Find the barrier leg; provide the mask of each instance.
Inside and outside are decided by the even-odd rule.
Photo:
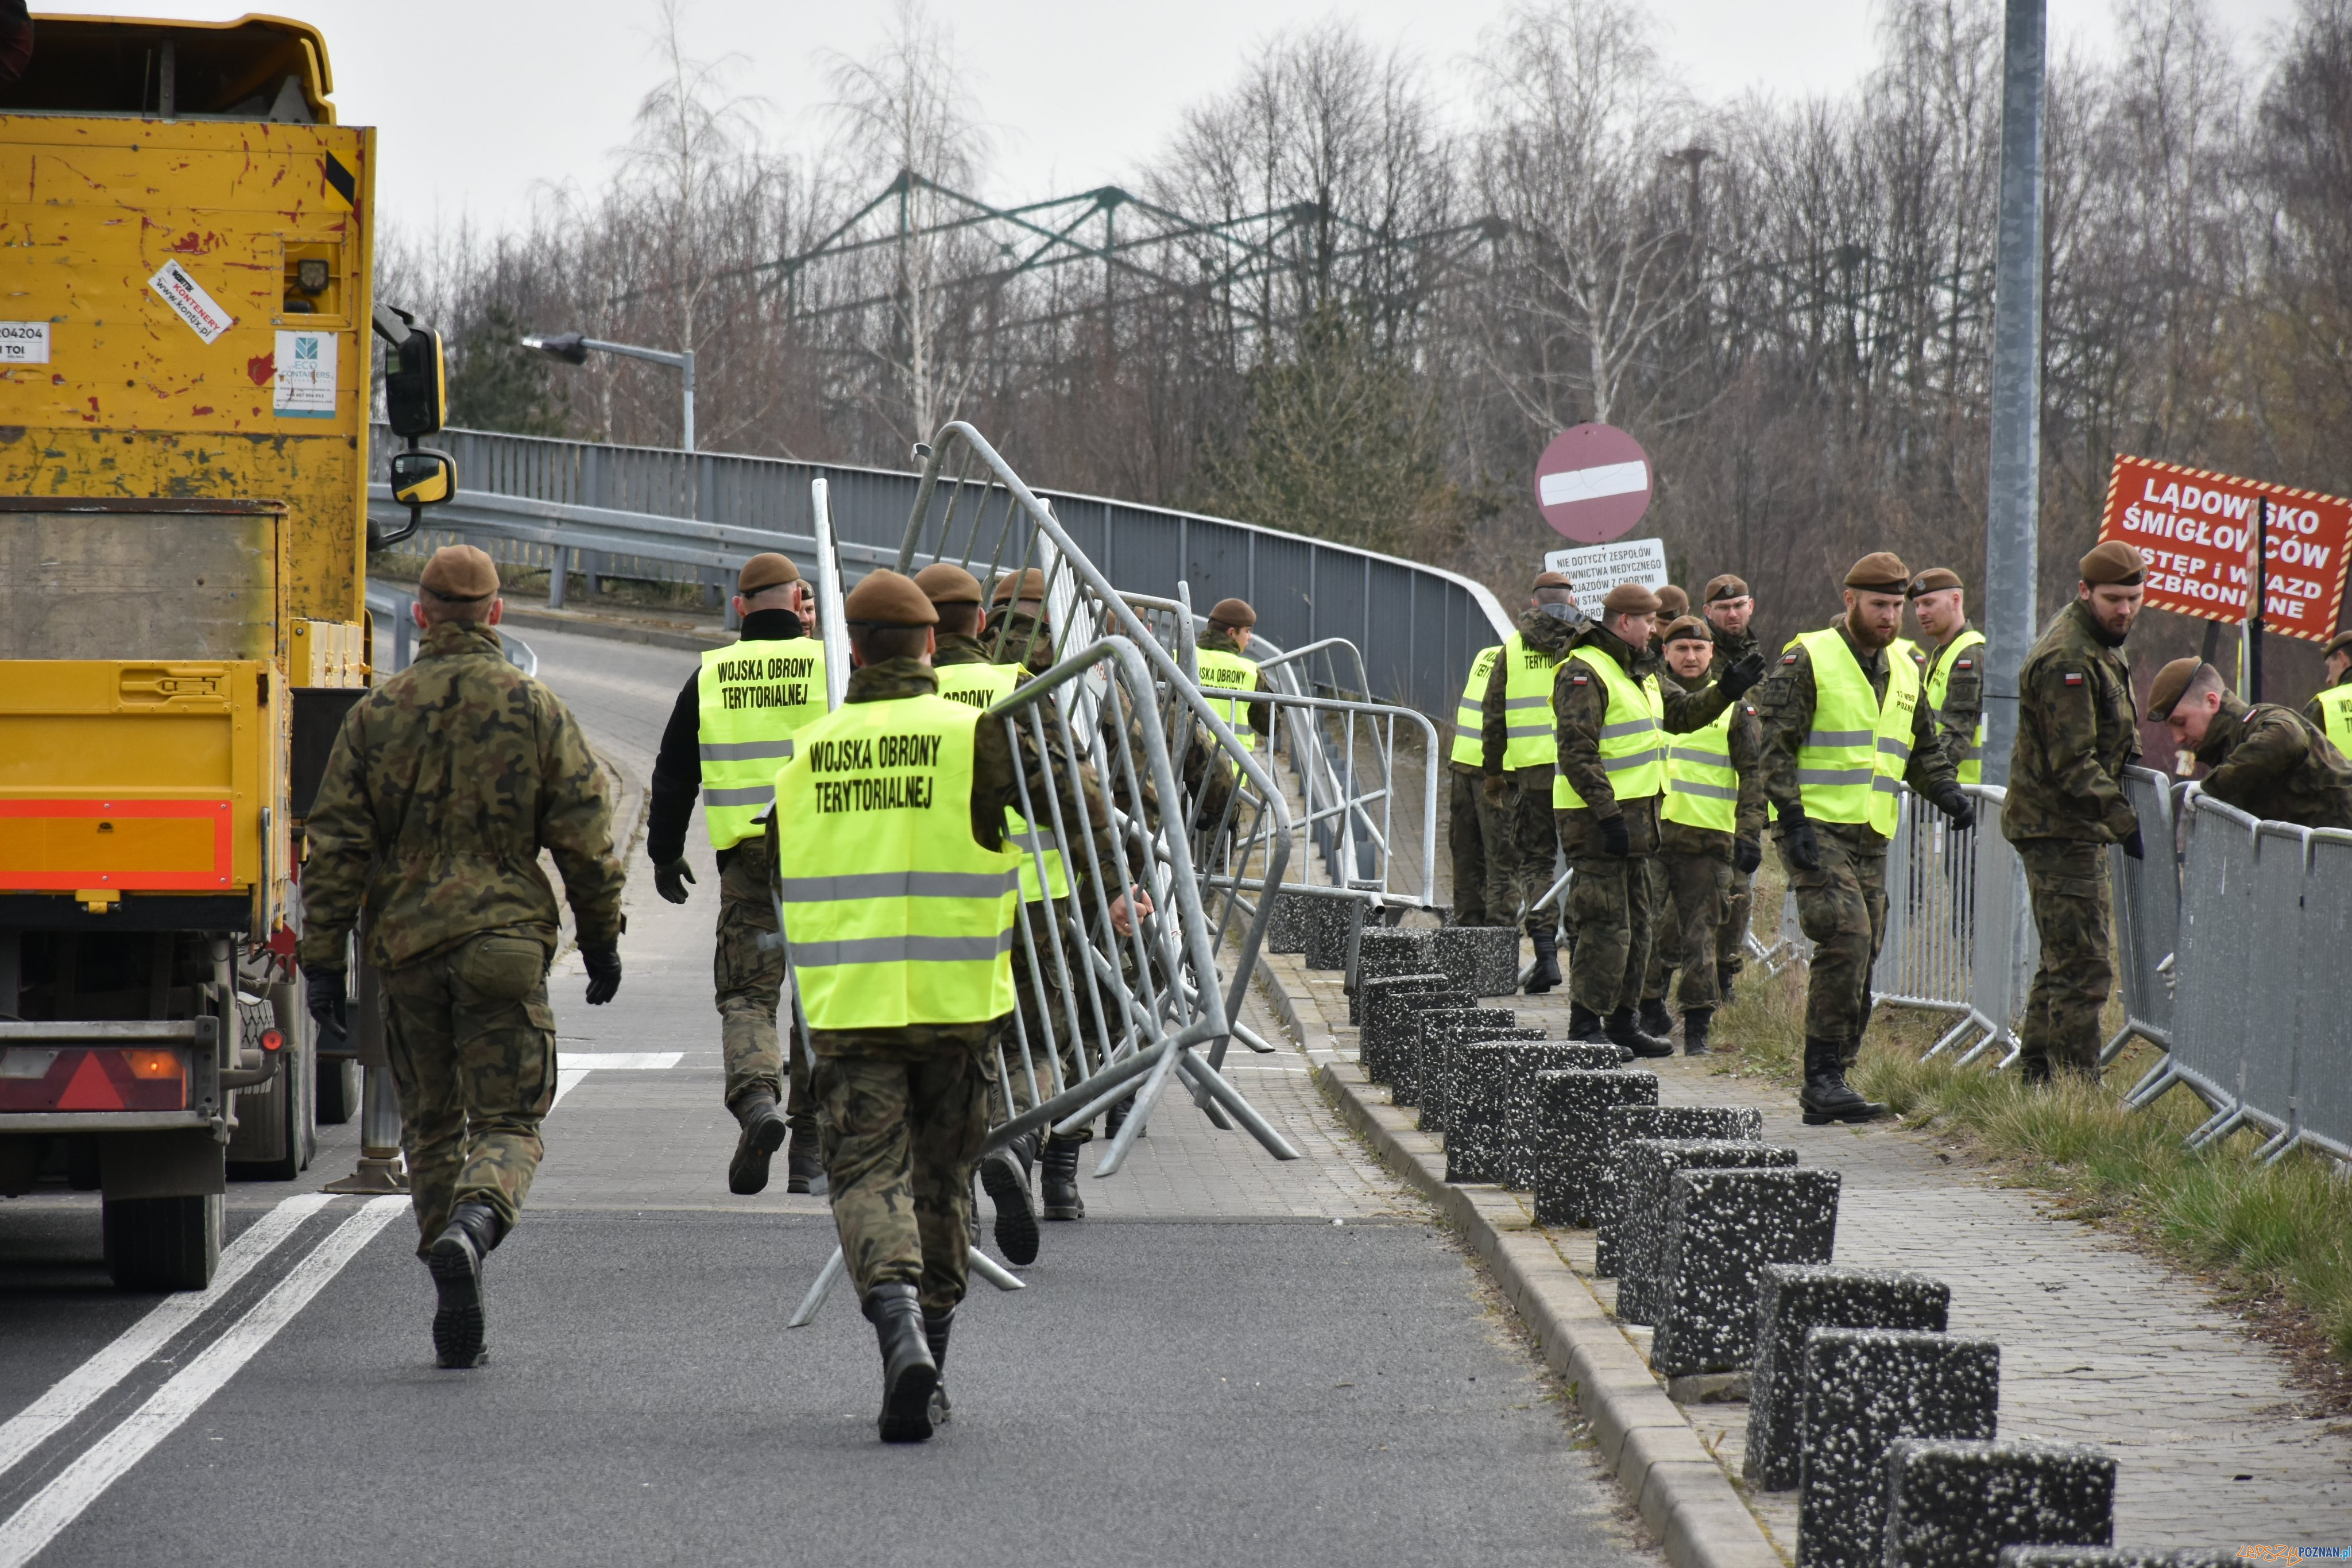
[[[2123,1098],[2127,1108],[2137,1110],[2146,1108],[2180,1081],[2168,1052]]]
[[[1963,1017],[1937,1040],[1922,1056],[1922,1061],[1933,1059],[1946,1051],[1963,1035],[1974,1028],[1980,1027],[1979,1016],[1971,1011]],[[1986,1025],[1990,1020],[1982,1020]]]
[[[968,1264],[970,1271],[982,1277],[1004,1292],[1027,1289],[1025,1283],[975,1246],[969,1250]]]
[[[2184,1139],[2185,1146],[2193,1150],[2227,1137],[2246,1117],[2246,1110],[2242,1103],[2233,1103],[2219,1112]]]
[[[840,1248],[836,1247],[786,1325],[789,1330],[803,1327],[813,1322],[831,1291],[845,1272],[845,1257]]]
[[[362,1116],[362,1152],[352,1175],[324,1186],[323,1191],[338,1194],[390,1195],[404,1194],[411,1189],[402,1165],[400,1145],[402,1124],[395,1091],[387,1067],[369,1067],[364,1070]]]

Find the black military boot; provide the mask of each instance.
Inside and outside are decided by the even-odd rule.
[[[1033,1130],[982,1155],[978,1176],[994,1207],[994,1238],[1007,1261],[1020,1267],[1035,1261],[1039,1244],[1038,1218],[1029,1186],[1029,1172],[1034,1158],[1037,1134]]]
[[[1084,1218],[1087,1212],[1076,1184],[1076,1169],[1082,1145],[1050,1138],[1041,1154],[1041,1192],[1044,1218],[1048,1220],[1076,1220]]]
[[[939,1375],[929,1400],[929,1416],[934,1428],[950,1421],[951,1409],[944,1382],[944,1367],[954,1314],[951,1308],[948,1312],[935,1316],[927,1311],[923,1314],[924,1335]]]
[[[1105,1116],[1105,1137],[1116,1138],[1135,1109],[1135,1096],[1130,1094],[1109,1108]],[[1139,1130],[1138,1138],[1147,1137],[1149,1134],[1148,1125]]]
[[[1614,1044],[1599,1015],[1572,1001],[1567,1029],[1568,1041],[1579,1043]],[[1618,1050],[1620,1063],[1632,1060],[1632,1053],[1620,1045]]]
[[[1822,1125],[1835,1122],[1856,1123],[1874,1121],[1889,1113],[1887,1104],[1868,1101],[1845,1082],[1840,1046],[1836,1042],[1807,1038],[1804,1051],[1804,1082],[1799,1096],[1804,1124]]]
[[[1639,1009],[1639,1026],[1643,1032],[1659,1039],[1664,1039],[1672,1035],[1675,1027],[1673,1016],[1669,1011],[1663,998],[1643,999]]]
[[[784,1117],[778,1111],[774,1096],[761,1090],[746,1093],[733,1108],[741,1128],[739,1143],[729,1165],[729,1188],[733,1195],[747,1196],[761,1192],[769,1182],[771,1157],[784,1143],[788,1129]]]
[[[787,1193],[810,1194],[816,1179],[824,1174],[818,1148],[818,1139],[814,1131],[803,1131],[793,1134],[787,1159]]]
[[[1735,1000],[1736,981],[1738,977],[1735,972],[1726,970],[1718,967],[1717,973],[1719,1005],[1723,1007],[1730,1007]]]
[[[1531,936],[1536,956],[1533,969],[1524,988],[1525,994],[1537,995],[1547,993],[1561,983],[1563,977],[1558,960],[1557,934],[1548,929]]]
[[[1604,1037],[1635,1058],[1670,1057],[1675,1053],[1672,1042],[1647,1034],[1637,1025],[1634,1009],[1620,1008],[1611,1014],[1603,1023]]]
[[[884,1442],[917,1442],[928,1439],[932,1432],[931,1398],[939,1381],[938,1366],[928,1343],[917,1286],[903,1281],[877,1284],[864,1302],[863,1312],[875,1326],[884,1365],[884,1402],[877,1421],[878,1435]]]
[[[1714,1009],[1687,1009],[1683,1013],[1684,1052],[1687,1057],[1708,1054],[1711,1022]]]
[[[469,1200],[455,1206],[448,1222],[428,1249],[425,1260],[438,1299],[432,1332],[439,1367],[446,1369],[472,1369],[487,1363],[485,1312],[481,1280],[483,1261],[502,1238],[506,1228],[488,1204]]]

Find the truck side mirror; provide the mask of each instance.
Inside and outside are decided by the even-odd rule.
[[[390,460],[390,486],[395,502],[413,507],[439,505],[454,498],[458,482],[454,459],[446,451],[417,446],[392,454]]]
[[[395,434],[411,439],[438,433],[446,423],[446,400],[445,356],[441,336],[430,328],[416,326],[411,313],[379,305],[374,313],[373,328],[390,348],[384,376],[386,422]]]

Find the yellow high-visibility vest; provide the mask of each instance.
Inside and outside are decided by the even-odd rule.
[[[799,735],[797,753],[775,778],[781,899],[801,1000],[811,1029],[835,1030],[984,1022],[1007,1015],[1015,1004],[1010,961],[1020,896],[1016,852],[982,849],[972,838],[970,807],[978,714],[966,705],[928,695],[847,705],[814,721]]]
[[[2325,732],[2340,751],[2352,758],[2352,685],[2340,685],[2319,693],[2316,699],[2321,709]]]
[[[1736,832],[1739,779],[1731,759],[1727,733],[1743,706],[1735,701],[1711,724],[1696,731],[1665,737],[1667,785],[1661,816],[1666,821],[1695,828],[1729,833]]]
[[[698,683],[698,743],[702,802],[707,828],[714,849],[726,849],[761,831],[761,821],[772,800],[775,774],[794,754],[794,737],[806,725],[827,712],[824,643],[814,638],[748,641],[703,652]]]
[[[1456,730],[1450,755],[1453,762],[1478,768],[1483,762],[1483,699],[1496,658],[1504,652],[1504,643],[1483,648],[1475,656],[1457,709]]]
[[[1985,635],[1974,628],[1967,628],[1948,646],[1937,651],[1923,697],[1931,714],[1940,719],[1955,662],[1971,650],[1986,644]],[[1959,783],[1977,784],[1982,782],[1981,755],[1987,734],[1987,724],[1981,710],[1966,755],[1957,769]]]
[[[1910,755],[1914,721],[1921,692],[1918,672],[1908,658],[1889,656],[1886,696],[1882,705],[1840,631],[1832,628],[1798,635],[1788,646],[1804,646],[1811,658],[1816,689],[1812,727],[1798,753],[1798,780],[1806,814],[1814,821],[1866,824],[1892,839],[1899,815],[1899,789]]]
[[[1217,696],[1214,690],[1248,692],[1256,689],[1260,673],[1258,663],[1240,654],[1202,648],[1195,650],[1199,683],[1203,688],[1210,706],[1229,724],[1244,749],[1255,750],[1258,738],[1249,718],[1249,706],[1236,698]]]
[[[1552,703],[1555,678],[1560,660],[1542,650],[1528,646],[1522,634],[1514,632],[1503,645],[1506,676],[1505,700],[1507,736],[1504,767],[1508,771],[1553,765],[1556,761],[1556,739]]]
[[[1599,739],[1599,755],[1616,799],[1622,803],[1658,796],[1664,785],[1663,693],[1654,674],[1637,683],[1609,654],[1588,648],[1577,648],[1562,662],[1555,674],[1570,679],[1571,664],[1591,669],[1602,682],[1608,699]],[[1564,772],[1556,772],[1553,780],[1554,810],[1580,810],[1586,803],[1570,785]]]
[[[1035,904],[1045,899],[1044,886],[1050,885],[1055,899],[1067,899],[1069,887],[1063,854],[1051,827],[1034,827],[1010,806],[1006,811],[1008,838],[1021,850],[1020,869],[1024,903]],[[1021,665],[967,663],[935,667],[940,697],[983,710],[1011,692],[1025,671]],[[1048,873],[1042,884],[1035,866],[1042,856]]]

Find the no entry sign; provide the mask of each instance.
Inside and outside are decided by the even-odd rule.
[[[2352,502],[2317,493],[2118,454],[2112,472],[2100,539],[2118,539],[2137,548],[2148,559],[2146,602],[2154,607],[2234,624],[2246,620],[2259,500],[2269,501],[2263,612],[2264,630],[2322,642],[2336,632],[2345,590],[2347,547],[2352,547]]]
[[[1645,514],[1652,494],[1652,473],[1643,449],[1626,433],[1606,424],[1588,423],[1570,428],[1553,439],[1538,461],[1538,502],[1545,520],[1563,537],[1587,545],[1614,540],[1630,531]]]

